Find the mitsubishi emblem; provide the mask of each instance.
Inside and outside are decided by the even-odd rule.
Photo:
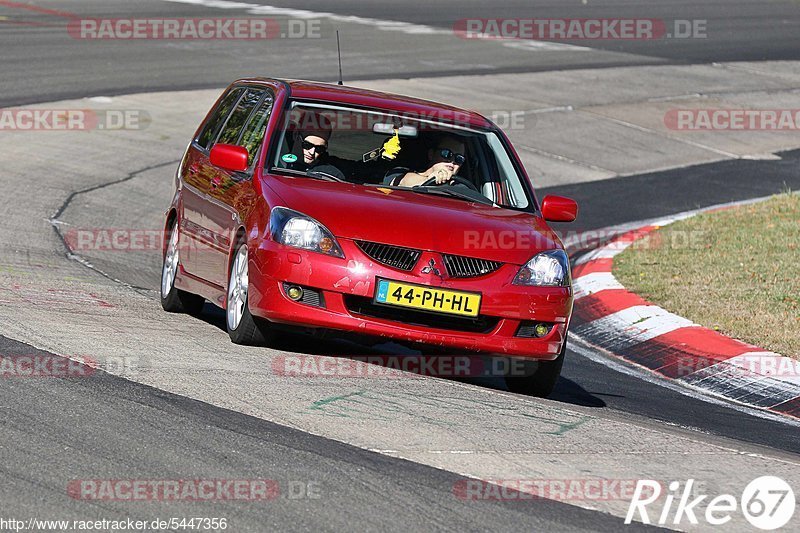
[[[436,263],[434,259],[430,259],[427,265],[421,269],[421,273],[425,274],[432,273],[440,277],[441,277],[441,271],[437,268]]]

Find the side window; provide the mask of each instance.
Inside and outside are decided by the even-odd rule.
[[[236,88],[228,93],[223,99],[210,118],[198,137],[197,142],[204,149],[209,149],[212,142],[216,137],[219,130],[238,101],[244,90],[243,88]]]
[[[256,105],[264,93],[264,90],[256,89],[247,89],[245,93],[228,119],[221,132],[217,140],[218,143],[229,144],[235,144],[238,142],[240,135],[247,120]]]
[[[242,133],[241,138],[238,144],[248,150],[248,164],[252,165],[253,161],[264,138],[266,127],[272,108],[274,102],[274,98],[271,92],[267,92],[259,106],[250,118]]]

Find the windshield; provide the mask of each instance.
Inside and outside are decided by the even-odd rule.
[[[526,188],[500,138],[494,132],[379,111],[371,111],[340,106],[295,101],[291,103],[288,119],[278,141],[279,148],[270,164],[272,171],[284,170],[290,173],[320,179],[360,184],[405,188],[421,193],[446,195],[450,197],[524,210],[531,204]]]

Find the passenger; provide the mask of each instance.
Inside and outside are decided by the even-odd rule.
[[[450,181],[459,171],[465,161],[465,144],[457,136],[447,135],[441,138],[435,148],[428,150],[428,156],[429,168],[420,172],[413,172],[403,168],[398,168],[391,174],[387,175],[387,184],[408,187],[419,185],[433,178],[436,185],[441,185]]]

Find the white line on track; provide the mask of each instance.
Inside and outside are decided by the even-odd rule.
[[[226,0],[161,0],[169,2],[196,5],[210,8],[227,9],[246,9],[248,13],[255,15],[282,16],[301,19],[326,18],[338,22],[365,25],[385,31],[394,31],[412,35],[444,35],[452,37],[457,37],[452,29],[448,29],[406,22],[322,12]],[[487,39],[483,42],[494,42],[507,47],[533,51],[592,51],[592,48],[538,40],[508,41]]]

